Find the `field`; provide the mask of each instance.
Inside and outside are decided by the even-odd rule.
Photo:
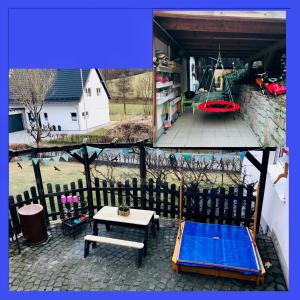
[[[140,104],[127,103],[126,105],[126,109],[127,113],[125,116],[124,111],[124,105],[121,103],[110,103],[110,117],[111,121],[119,121],[126,120],[130,119],[133,115],[144,115],[143,104],[139,103]]]
[[[82,164],[74,162],[60,162],[57,166],[60,171],[54,171],[54,162],[50,162],[48,166],[41,165],[41,170],[45,191],[47,191],[47,184],[50,183],[54,186],[58,184],[62,185],[67,184],[69,185],[72,181],[77,182],[78,179],[82,179],[85,186],[85,177],[83,173],[84,169]],[[18,168],[17,162],[9,162],[9,195],[14,196],[18,194],[23,194],[24,191],[29,190],[31,186],[36,186],[35,179],[31,162],[21,163],[22,169]],[[113,176],[118,180],[123,182],[127,179],[130,179],[134,177],[139,178],[139,172],[138,167],[128,167],[124,166],[122,167],[114,167],[108,171],[113,170]],[[217,187],[221,185],[221,173],[213,173],[207,174],[216,180],[214,186]],[[172,174],[167,176],[167,181],[171,184],[173,183],[178,184],[178,179]],[[228,176],[224,173],[224,187],[226,187],[233,184]],[[107,174],[108,170],[106,166],[100,166],[99,169],[102,173]],[[206,184],[202,184],[201,187],[213,187]],[[101,180],[104,176],[98,175]]]

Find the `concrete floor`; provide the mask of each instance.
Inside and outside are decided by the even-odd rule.
[[[233,114],[232,113],[224,114],[213,114],[200,111],[195,111],[194,116],[191,111],[187,111],[180,116],[170,129],[169,129],[156,141],[155,146],[160,147],[259,147],[260,145],[257,138],[246,121],[240,118],[237,113]]]

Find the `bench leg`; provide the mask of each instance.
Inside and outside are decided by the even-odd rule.
[[[148,243],[148,237],[149,227],[148,225],[145,229],[144,242],[144,247],[143,252],[145,257],[147,255]]]
[[[151,226],[151,231],[154,238],[156,235],[156,228],[155,221],[152,221]]]
[[[160,228],[159,219],[155,219],[155,222],[156,226],[158,232]]]
[[[93,224],[93,235],[94,235],[98,236],[98,224],[94,219]],[[92,248],[95,248],[96,247],[96,243],[94,241],[92,244]]]
[[[143,251],[143,249],[139,249],[138,252],[137,262],[137,266],[140,267],[142,263]]]
[[[110,225],[109,224],[105,224],[106,230],[106,231],[110,231],[111,229]]]
[[[90,243],[92,242],[85,240],[84,253],[84,258],[85,258],[89,255],[89,251]]]

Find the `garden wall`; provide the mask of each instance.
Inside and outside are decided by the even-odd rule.
[[[239,93],[238,102],[241,106],[241,115],[246,120],[257,137],[260,143],[264,146],[285,145],[286,143],[286,96],[278,96],[276,97],[263,95],[255,86],[249,85],[241,85],[239,88]]]

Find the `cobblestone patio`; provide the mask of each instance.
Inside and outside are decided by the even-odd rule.
[[[259,286],[253,283],[243,281],[205,276],[197,274],[185,273],[178,274],[172,271],[170,261],[172,256],[177,230],[177,224],[173,221],[163,220],[157,237],[150,236],[148,254],[143,261],[142,267],[138,268],[135,263],[136,259],[136,251],[131,249],[100,245],[95,249],[91,249],[90,254],[87,258],[83,258],[83,251],[84,245],[83,236],[92,230],[88,226],[75,240],[71,237],[63,236],[59,227],[52,227],[51,232],[51,237],[47,243],[38,247],[28,247],[22,246],[22,252],[19,256],[11,245],[9,264],[10,268],[9,283],[11,291],[37,290],[42,291],[64,291],[71,290],[75,291],[86,290],[125,290],[134,291],[138,290],[155,291],[168,291],[172,290],[181,291],[212,291],[221,290],[225,291],[274,290],[286,290],[286,286],[280,265],[271,239],[266,236],[259,235],[257,241],[258,246],[264,263],[271,262],[271,267],[267,269],[267,275],[263,284]],[[117,237],[139,241],[143,238],[141,232],[126,229],[114,226],[108,236]],[[99,226],[99,235],[108,235],[104,226]]]

